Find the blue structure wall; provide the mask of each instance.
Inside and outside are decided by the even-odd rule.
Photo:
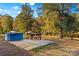
[[[24,39],[23,38],[23,33],[6,33],[5,36],[5,40],[12,41],[16,41]]]

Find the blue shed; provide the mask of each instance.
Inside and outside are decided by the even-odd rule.
[[[14,32],[16,33],[9,32],[7,33],[5,33],[5,40],[12,41],[18,41],[23,39],[23,33],[18,33]]]

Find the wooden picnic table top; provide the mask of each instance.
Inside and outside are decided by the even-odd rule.
[[[41,33],[30,33],[30,35],[41,35]]]

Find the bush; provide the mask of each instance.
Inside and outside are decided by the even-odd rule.
[[[4,34],[0,34],[0,40],[4,40]]]

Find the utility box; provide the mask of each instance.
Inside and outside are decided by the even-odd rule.
[[[23,33],[20,33],[14,32],[15,33],[11,32],[7,32],[9,33],[5,33],[5,40],[10,41],[18,41],[23,39]]]

